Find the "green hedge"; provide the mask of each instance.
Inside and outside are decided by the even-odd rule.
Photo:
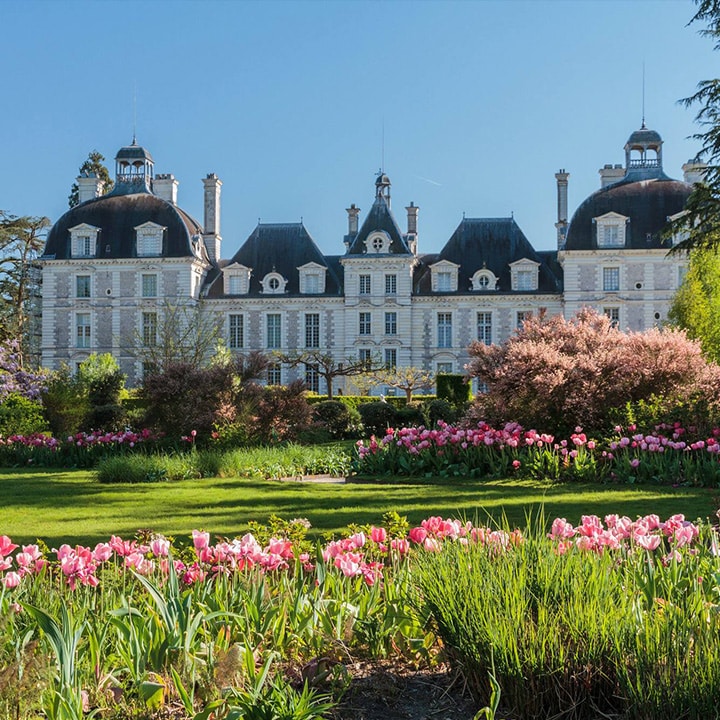
[[[362,405],[379,401],[381,396],[347,395],[334,395],[333,400],[340,401],[350,408],[357,410]],[[405,407],[406,403],[405,394],[392,396],[385,394],[385,401],[397,409]],[[307,401],[311,405],[327,401],[327,395],[307,395]],[[435,399],[436,395],[422,395],[418,394],[413,396],[413,402],[420,402],[431,401]]]

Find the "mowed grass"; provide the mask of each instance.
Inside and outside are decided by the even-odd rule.
[[[431,515],[487,519],[488,515],[499,520],[505,515],[511,524],[524,527],[528,514],[534,515],[543,507],[546,518],[565,517],[576,524],[583,514],[625,514],[631,517],[655,512],[662,518],[680,512],[693,519],[711,517],[719,506],[717,489],[644,486],[555,485],[526,480],[468,481],[453,480],[352,483],[336,485],[238,479],[207,479],[155,484],[105,485],[98,483],[91,471],[44,471],[23,469],[0,471],[0,534],[25,543],[41,538],[53,548],[62,543],[92,543],[107,539],[112,534],[130,537],[143,528],[181,539],[195,529],[205,529],[216,535],[233,536],[244,532],[250,520],[264,522],[272,512],[286,519],[301,517],[309,519],[316,537],[327,531],[339,532],[352,523],[363,524],[379,523],[384,513],[392,509],[408,517],[413,524]]]

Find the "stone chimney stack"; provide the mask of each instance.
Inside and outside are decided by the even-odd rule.
[[[555,175],[557,183],[557,221],[555,225],[557,232],[557,241],[558,249],[564,248],[568,224],[568,182],[569,174],[563,168]]]
[[[601,189],[620,180],[621,180],[625,177],[626,171],[624,167],[620,164],[606,164],[599,172],[601,179]]]
[[[705,177],[705,172],[707,168],[706,164],[696,158],[690,160],[682,166],[684,181],[689,184],[696,184],[704,181]]]
[[[351,236],[357,235],[358,231],[358,217],[360,212],[360,208],[359,208],[353,203],[346,211],[348,214],[348,235]]]
[[[83,173],[76,180],[78,187],[78,202],[81,203],[94,199],[102,195],[104,183],[95,173]]]
[[[411,201],[410,205],[405,208],[407,212],[407,240],[411,251],[416,255],[418,245],[417,241],[418,231],[418,217],[419,207],[414,205],[414,202]]]
[[[203,236],[205,244],[210,259],[214,264],[220,260],[221,252],[220,217],[220,199],[222,183],[215,173],[211,173],[203,180],[204,188],[204,231]]]
[[[177,192],[179,183],[172,174],[157,174],[153,181],[153,190],[155,195],[175,206],[177,205]]]

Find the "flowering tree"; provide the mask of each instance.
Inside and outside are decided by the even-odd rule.
[[[467,367],[471,375],[479,377],[489,387],[489,392],[478,397],[474,411],[491,420],[516,421],[526,426],[548,428],[552,430],[566,429],[577,424],[597,429],[606,424],[610,411],[627,403],[656,396],[687,398],[699,393],[710,394],[716,402],[720,368],[704,360],[699,343],[688,339],[683,331],[654,328],[645,332],[625,333],[613,327],[609,318],[585,308],[568,321],[560,316],[532,318],[525,322],[521,330],[500,345],[473,344],[470,348],[471,362]]]
[[[47,376],[43,373],[32,372],[23,368],[22,357],[19,343],[17,339],[13,339],[0,344],[0,404],[11,394],[17,394],[30,399],[38,399],[46,384]]]
[[[435,376],[432,372],[415,367],[394,367],[396,368],[385,369],[373,374],[374,379],[379,383],[404,391],[406,395],[406,400],[408,404],[412,401],[412,394],[415,390],[432,388],[435,382]]]

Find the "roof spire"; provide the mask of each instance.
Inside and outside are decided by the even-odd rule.
[[[646,129],[645,118],[645,61],[643,61],[642,70],[642,122],[641,129]]]

